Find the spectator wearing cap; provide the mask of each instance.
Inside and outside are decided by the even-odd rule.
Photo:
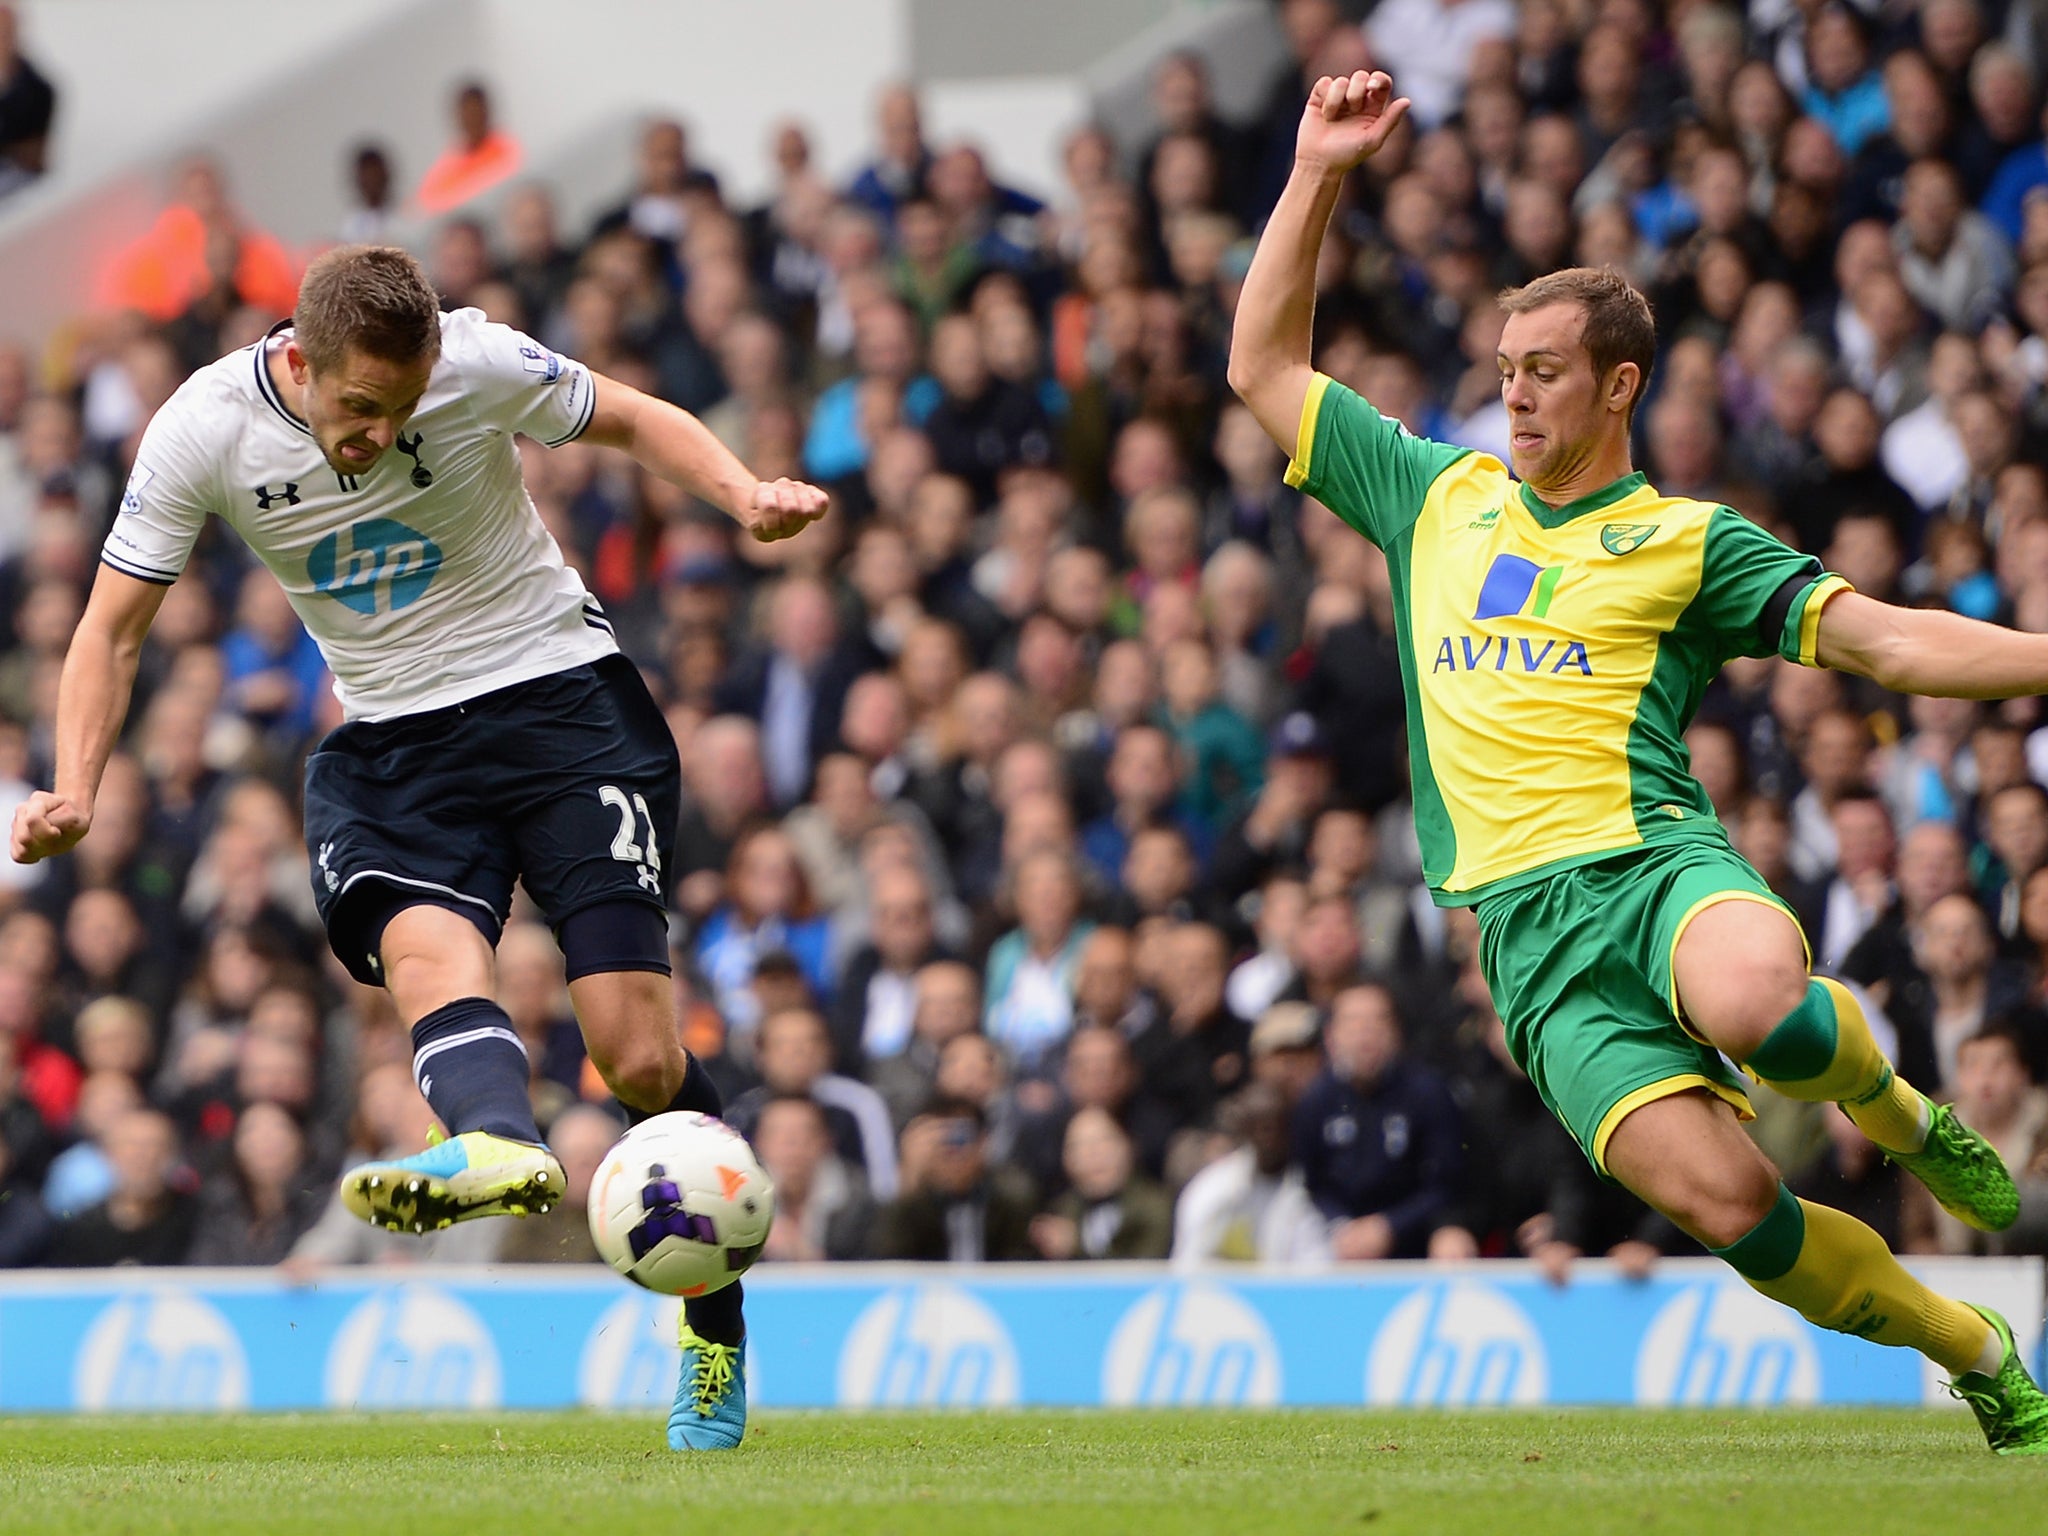
[[[1274,1003],[1262,1012],[1248,1037],[1249,1077],[1253,1083],[1270,1085],[1280,1091],[1290,1114],[1323,1070],[1320,1017],[1316,1008],[1306,1002],[1286,1001]]]
[[[1292,1105],[1284,1090],[1275,1083],[1255,1081],[1224,1102],[1219,1112],[1223,1132],[1237,1144],[1234,1150],[1198,1171],[1183,1189],[1175,1207],[1171,1258],[1175,1266],[1193,1268],[1219,1261],[1312,1265],[1329,1259],[1328,1221],[1308,1195],[1299,1166],[1293,1161],[1289,1125]]]
[[[1299,865],[1304,861],[1315,817],[1328,803],[1334,782],[1329,740],[1314,715],[1298,710],[1282,718],[1270,734],[1264,783],[1251,807],[1221,836],[1211,870],[1218,894],[1232,901],[1256,886],[1274,868]]]
[[[1331,1249],[1338,1259],[1355,1260],[1424,1256],[1432,1232],[1448,1218],[1463,1172],[1463,1131],[1456,1107],[1438,1075],[1405,1058],[1401,1024],[1391,994],[1378,985],[1346,988],[1333,1002],[1324,1037],[1326,1068],[1294,1111],[1294,1147],[1311,1198],[1331,1223]]]

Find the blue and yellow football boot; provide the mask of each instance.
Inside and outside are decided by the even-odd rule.
[[[547,1148],[481,1131],[470,1131],[445,1139],[431,1132],[429,1149],[404,1159],[366,1162],[348,1171],[341,1180],[341,1197],[350,1210],[372,1224],[393,1231],[423,1233],[482,1216],[544,1214],[560,1199],[566,1185],[561,1165]]]

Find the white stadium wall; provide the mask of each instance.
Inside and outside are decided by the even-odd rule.
[[[1144,70],[1162,46],[1213,39],[1225,96],[1239,96],[1271,52],[1263,0],[1031,0],[1031,25],[1051,33],[1083,17],[1093,58],[1042,49],[1028,57],[957,22],[981,0],[777,0],[772,5],[693,0],[359,0],[338,7],[305,0],[23,0],[23,45],[61,91],[50,176],[0,206],[0,336],[40,343],[85,303],[108,252],[148,227],[181,160],[201,150],[221,160],[237,200],[260,225],[302,251],[331,238],[345,205],[346,151],[369,138],[392,151],[401,187],[410,187],[447,140],[451,87],[472,75],[491,85],[501,122],[526,146],[529,170],[557,187],[569,229],[624,194],[635,127],[650,114],[676,114],[690,125],[694,152],[743,204],[767,191],[770,129],[787,116],[810,126],[825,171],[843,177],[869,148],[873,96],[882,83],[918,71],[935,136],[977,140],[1001,176],[1040,193],[1056,184],[1059,135],[1097,110],[1121,128],[1141,120]]]

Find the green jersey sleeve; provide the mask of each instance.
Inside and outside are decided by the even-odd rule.
[[[1375,544],[1385,547],[1418,518],[1429,486],[1448,467],[1471,452],[1467,449],[1416,437],[1399,422],[1383,416],[1359,394],[1317,372],[1305,400],[1294,455],[1286,474],[1286,482],[1323,503]]]
[[[1817,666],[1818,624],[1823,606],[1836,593],[1850,589],[1847,580],[1826,570],[1817,558],[1794,550],[1742,515],[1723,505],[1713,511],[1706,535],[1699,592],[1695,605],[1728,656],[1778,656],[1808,666]]]

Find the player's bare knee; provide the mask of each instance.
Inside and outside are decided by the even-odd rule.
[[[1803,956],[1729,956],[1725,971],[1707,986],[1694,988],[1702,995],[1697,1003],[1688,995],[1687,1012],[1696,1029],[1716,1046],[1742,1061],[1752,1054],[1781,1022],[1804,1003],[1810,980]]]
[[[594,1051],[591,1059],[614,1096],[626,1106],[647,1113],[664,1111],[680,1089],[685,1067],[679,1050],[672,1052],[662,1050],[655,1041],[627,1045],[601,1055]]]

